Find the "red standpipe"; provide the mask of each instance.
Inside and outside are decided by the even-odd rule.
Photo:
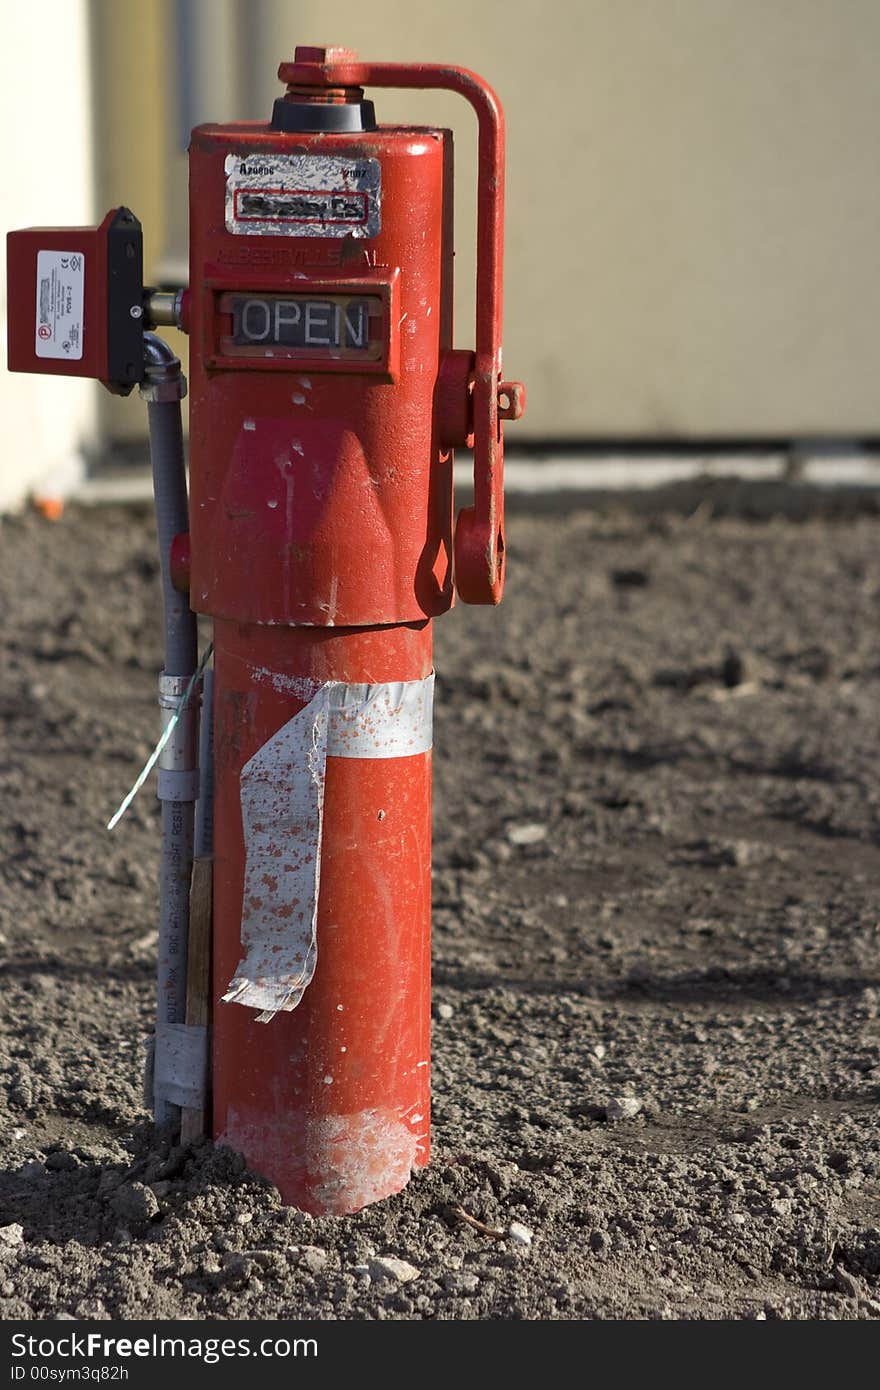
[[[504,576],[501,420],[522,413],[522,387],[500,381],[504,123],[497,100],[480,78],[456,68],[361,64],[334,50],[297,50],[296,61],[279,68],[300,128],[276,129],[257,123],[199,126],[191,143],[190,554],[177,557],[194,609],[213,618],[215,645],[215,808],[213,1018],[213,1131],[279,1188],[283,1200],[315,1213],[349,1213],[399,1190],[429,1157],[431,752],[416,741],[414,753],[361,736],[356,757],[330,740],[325,775],[314,774],[323,802],[314,974],[292,1010],[263,1011],[231,992],[258,921],[281,962],[291,922],[306,922],[310,903],[284,896],[285,873],[312,873],[309,818],[275,804],[270,832],[243,812],[243,783],[299,713],[308,721],[325,685],[343,702],[371,690],[386,701],[431,679],[431,620],[453,604],[453,583],[467,602],[498,603]],[[302,129],[304,108],[359,107],[365,87],[443,87],[465,95],[479,114],[480,148],[476,355],[452,351],[452,137],[449,131],[406,127],[327,129],[340,116],[315,115],[319,130]],[[474,503],[452,528],[452,448],[474,432]]]

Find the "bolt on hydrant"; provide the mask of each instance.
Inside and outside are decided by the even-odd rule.
[[[163,835],[157,1022],[150,1076],[154,1116],[192,1138],[205,1126],[278,1187],[283,1200],[314,1213],[349,1213],[400,1190],[429,1156],[432,620],[454,602],[497,604],[504,586],[503,421],[523,414],[524,388],[501,377],[504,133],[500,103],[480,77],[454,66],[363,63],[343,49],[300,48],[278,71],[285,88],[268,122],[198,126],[190,145],[190,287],[176,292],[143,288],[141,226],[129,209],[115,209],[97,229],[29,229],[8,236],[10,368],[94,377],[121,395],[138,385],[149,409],[165,615],[165,667],[159,682],[165,740],[158,758]],[[448,130],[379,125],[364,88],[445,88],[468,99],[479,121],[476,351],[453,349],[453,138]],[[186,386],[176,357],[151,330],[172,323],[190,334],[190,488],[187,500],[179,413]],[[473,447],[474,495],[453,526],[453,448]],[[213,672],[197,656],[196,613],[213,621]]]

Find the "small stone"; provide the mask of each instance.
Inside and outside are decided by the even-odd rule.
[[[241,1289],[252,1282],[254,1271],[254,1261],[250,1256],[244,1253],[228,1252],[223,1256],[222,1268],[226,1282]]]
[[[507,837],[510,843],[516,846],[525,846],[541,842],[547,837],[548,831],[547,826],[539,823],[525,823],[517,825],[513,825],[507,828]]]
[[[19,1127],[12,1130],[12,1137],[15,1142],[25,1137],[27,1130],[23,1128]]]
[[[839,1291],[849,1297],[861,1299],[865,1291],[857,1278],[838,1265],[834,1269],[833,1275],[835,1284]]]
[[[15,1291],[15,1286],[13,1281],[9,1280],[5,1280],[0,1286],[0,1292],[5,1297],[11,1297]]]
[[[87,1298],[78,1304],[75,1311],[77,1319],[88,1320],[110,1320],[110,1315],[102,1301],[96,1298]]]
[[[597,1043],[592,1049],[592,1054],[595,1059],[599,1061],[602,1061],[606,1055],[607,1051],[605,1045],[601,1043]]]
[[[243,1210],[237,1214],[235,1218],[236,1224],[243,1226],[246,1225],[251,1224],[253,1220],[253,1213],[247,1210]]]
[[[443,1285],[449,1292],[458,1293],[475,1293],[479,1286],[479,1279],[477,1275],[456,1270],[448,1270],[442,1276]]]
[[[302,1248],[300,1260],[303,1265],[313,1274],[317,1275],[325,1269],[328,1259],[327,1251],[312,1245],[307,1245]]]
[[[398,1291],[388,1291],[384,1297],[384,1303],[385,1307],[409,1317],[414,1311],[414,1304],[411,1299],[402,1294]]]
[[[512,1222],[508,1229],[508,1233],[511,1239],[514,1243],[527,1248],[531,1246],[533,1239],[533,1232],[524,1225],[518,1222]]]
[[[123,1178],[121,1173],[113,1169],[103,1169],[100,1175],[97,1191],[98,1197],[102,1199],[109,1196],[111,1192],[119,1188],[122,1184]]]
[[[16,1248],[22,1245],[24,1240],[24,1234],[22,1225],[18,1223],[11,1223],[0,1228],[0,1245],[10,1249]]]
[[[45,1168],[50,1171],[62,1172],[75,1170],[78,1166],[77,1161],[73,1154],[65,1150],[57,1150],[46,1157],[45,1162]]]
[[[407,1283],[418,1278],[420,1271],[408,1262],[393,1256],[378,1256],[370,1259],[368,1263],[368,1271],[373,1282]]]
[[[610,571],[610,579],[614,586],[620,588],[639,588],[646,587],[650,582],[650,573],[644,569],[636,568],[615,568]]]
[[[774,1213],[780,1216],[789,1216],[792,1210],[793,1206],[792,1200],[786,1198],[775,1199],[770,1203],[771,1209]]]
[[[334,1304],[344,1304],[356,1289],[356,1284],[354,1279],[350,1275],[343,1274],[336,1283],[330,1295],[331,1299]]]
[[[744,682],[746,671],[746,662],[743,654],[731,647],[726,650],[721,669],[721,677],[724,684],[727,688],[735,688]]]
[[[615,1123],[634,1118],[641,1110],[644,1102],[633,1096],[622,1095],[613,1097],[607,1102],[605,1107],[606,1119],[610,1122]]]
[[[729,848],[731,858],[735,867],[746,867],[762,857],[762,847],[744,840],[731,841]]]
[[[124,1221],[135,1223],[143,1223],[152,1220],[159,1212],[159,1203],[151,1189],[140,1183],[124,1183],[110,1196],[110,1205],[114,1212]]]
[[[454,1015],[454,1007],[448,1003],[439,1003],[436,1009],[437,1016],[441,1021],[450,1021]]]

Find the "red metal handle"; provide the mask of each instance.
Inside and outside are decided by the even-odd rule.
[[[474,505],[458,514],[454,544],[455,577],[458,594],[467,603],[498,604],[504,585],[503,439],[500,418],[518,418],[524,406],[524,390],[520,384],[500,382],[503,280],[504,148],[504,115],[496,94],[478,75],[464,68],[431,64],[362,63],[342,49],[297,49],[296,62],[280,64],[278,77],[287,84],[338,88],[369,87],[449,90],[467,99],[478,118],[478,197],[476,299],[476,350],[473,395],[474,445]],[[507,400],[499,412],[500,396]]]

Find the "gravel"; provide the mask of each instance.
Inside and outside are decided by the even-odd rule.
[[[606,1318],[873,1319],[880,1314],[880,955],[876,887],[880,865],[880,664],[877,653],[880,527],[872,511],[750,518],[720,494],[693,517],[581,511],[511,521],[508,595],[498,611],[457,609],[437,624],[433,1120],[433,1161],[400,1195],[348,1219],[306,1219],[230,1151],[207,1143],[183,1149],[154,1133],[141,1107],[142,1040],[151,1020],[159,814],[147,789],[112,836],[103,828],[155,738],[159,634],[154,532],[145,511],[71,512],[56,526],[31,516],[0,521],[0,583],[6,599],[0,669],[0,953],[5,1007],[0,1028],[0,1316],[7,1318]],[[375,1275],[400,1266],[419,1277]]]

